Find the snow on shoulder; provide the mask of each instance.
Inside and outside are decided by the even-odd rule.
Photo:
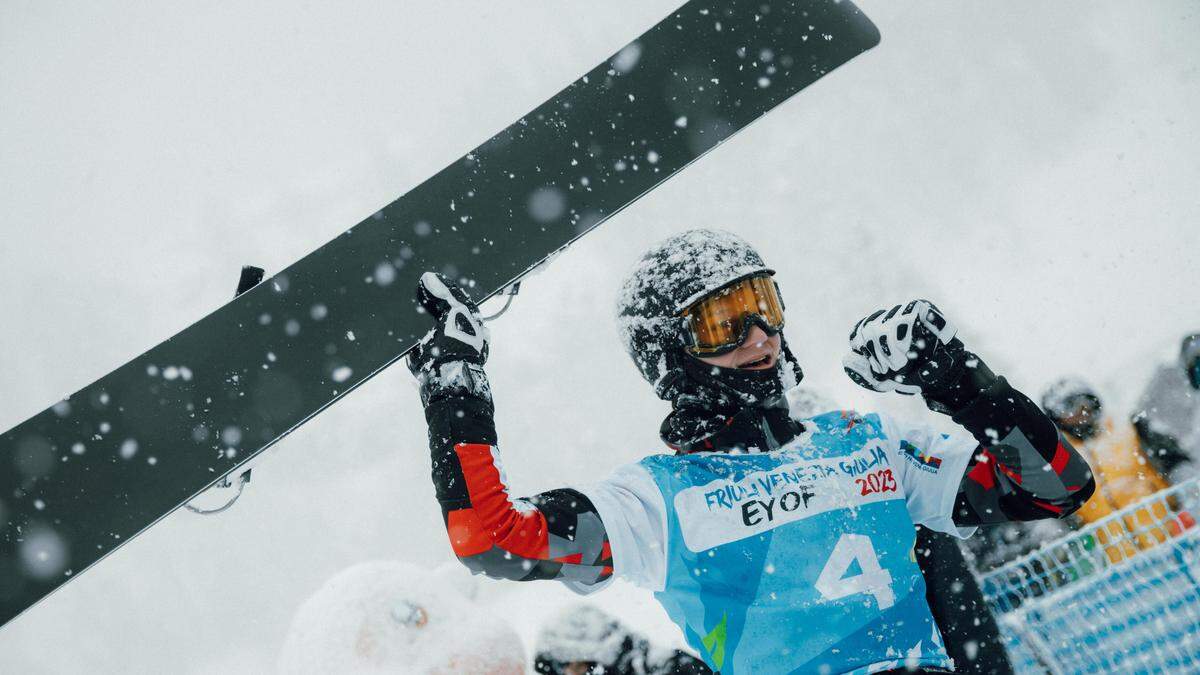
[[[294,618],[278,660],[278,672],[291,674],[322,673],[408,673],[415,675],[519,675],[525,672],[525,652],[518,636],[505,621],[469,601],[460,585],[441,575],[407,563],[380,561],[355,565],[334,576],[302,604]]]

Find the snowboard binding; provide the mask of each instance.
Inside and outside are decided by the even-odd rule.
[[[216,494],[222,491],[233,489],[232,495],[224,502],[218,506],[210,508],[198,506],[191,502],[183,505],[188,511],[200,515],[215,515],[230,509],[243,493],[246,485],[251,482],[252,468],[248,468],[234,479],[231,474],[224,477],[203,494]],[[243,266],[235,297],[239,296],[261,282],[266,272],[261,268],[247,265]],[[510,307],[515,296],[519,293],[521,282],[519,281],[502,290],[500,294],[507,298],[498,311],[486,317],[481,318],[485,321],[491,321],[503,315]]]
[[[232,507],[242,494],[246,485],[250,483],[252,468],[248,468],[233,481],[228,474],[204,493],[210,494],[236,487],[236,490],[228,500],[219,506],[212,508],[199,507],[190,502],[183,505],[190,512],[201,515],[213,515],[221,513]],[[235,294],[235,299],[261,282],[265,274],[265,269],[247,265],[242,267],[238,285]]]
[[[502,307],[494,313],[488,316],[481,317],[481,321],[492,321],[504,314],[508,310],[512,303],[514,297],[519,293],[521,282],[519,281],[504,289],[497,295],[505,295],[506,299]]]

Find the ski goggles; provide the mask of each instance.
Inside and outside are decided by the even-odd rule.
[[[745,339],[752,324],[757,324],[772,336],[784,327],[784,308],[776,285],[768,273],[760,273],[731,283],[685,309],[681,314],[685,321],[688,351],[697,356],[716,356],[735,350]]]

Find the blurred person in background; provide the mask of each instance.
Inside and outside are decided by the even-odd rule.
[[[1135,424],[1136,417],[1119,423],[1106,413],[1100,396],[1090,384],[1077,377],[1066,377],[1052,384],[1043,395],[1042,404],[1047,414],[1087,460],[1092,469],[1096,484],[1095,494],[1073,516],[1084,524],[1094,523],[1169,487],[1171,483],[1159,470],[1159,466],[1180,466],[1179,447],[1172,439],[1161,434],[1149,437],[1143,436]],[[1117,562],[1134,554],[1138,548],[1147,548],[1178,534],[1182,529],[1191,525],[1190,514],[1176,514],[1165,497],[1114,520],[1096,532],[1111,562]]]
[[[549,619],[539,633],[535,646],[534,672],[550,675],[710,675],[712,671],[699,659],[681,650],[653,645],[646,639],[621,624],[617,619],[589,604],[576,604],[568,607]]]
[[[1200,454],[1200,332],[1184,336],[1177,358],[1158,367],[1138,402],[1138,412],[1133,421],[1141,438],[1150,444],[1149,458],[1159,471],[1174,484],[1196,476],[1196,459]]]
[[[1043,520],[1039,521],[1005,523],[983,528],[973,537],[964,542],[973,567],[980,573],[987,573],[1012,561],[1038,548],[1043,544],[1057,539],[1071,532],[1071,528],[1066,521],[1054,520]]]
[[[474,581],[454,567],[429,570],[406,562],[376,561],[357,564],[334,575],[297,609],[277,661],[277,672],[292,675],[326,675],[332,673],[409,673],[415,675],[523,675],[528,658],[520,637],[504,617],[485,609],[474,598]]]

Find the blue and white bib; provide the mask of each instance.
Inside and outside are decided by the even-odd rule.
[[[681,456],[656,455],[618,469],[609,480],[582,490],[593,501],[608,532],[617,574],[650,589],[691,644],[713,669],[727,675],[742,673],[867,673],[909,666],[950,668],[951,664],[926,602],[923,577],[913,554],[914,522],[962,537],[971,533],[953,525],[951,515],[957,488],[976,444],[969,436],[949,436],[924,427],[904,428],[881,416],[834,411],[805,421],[807,432],[777,452],[756,454],[699,453]]]

